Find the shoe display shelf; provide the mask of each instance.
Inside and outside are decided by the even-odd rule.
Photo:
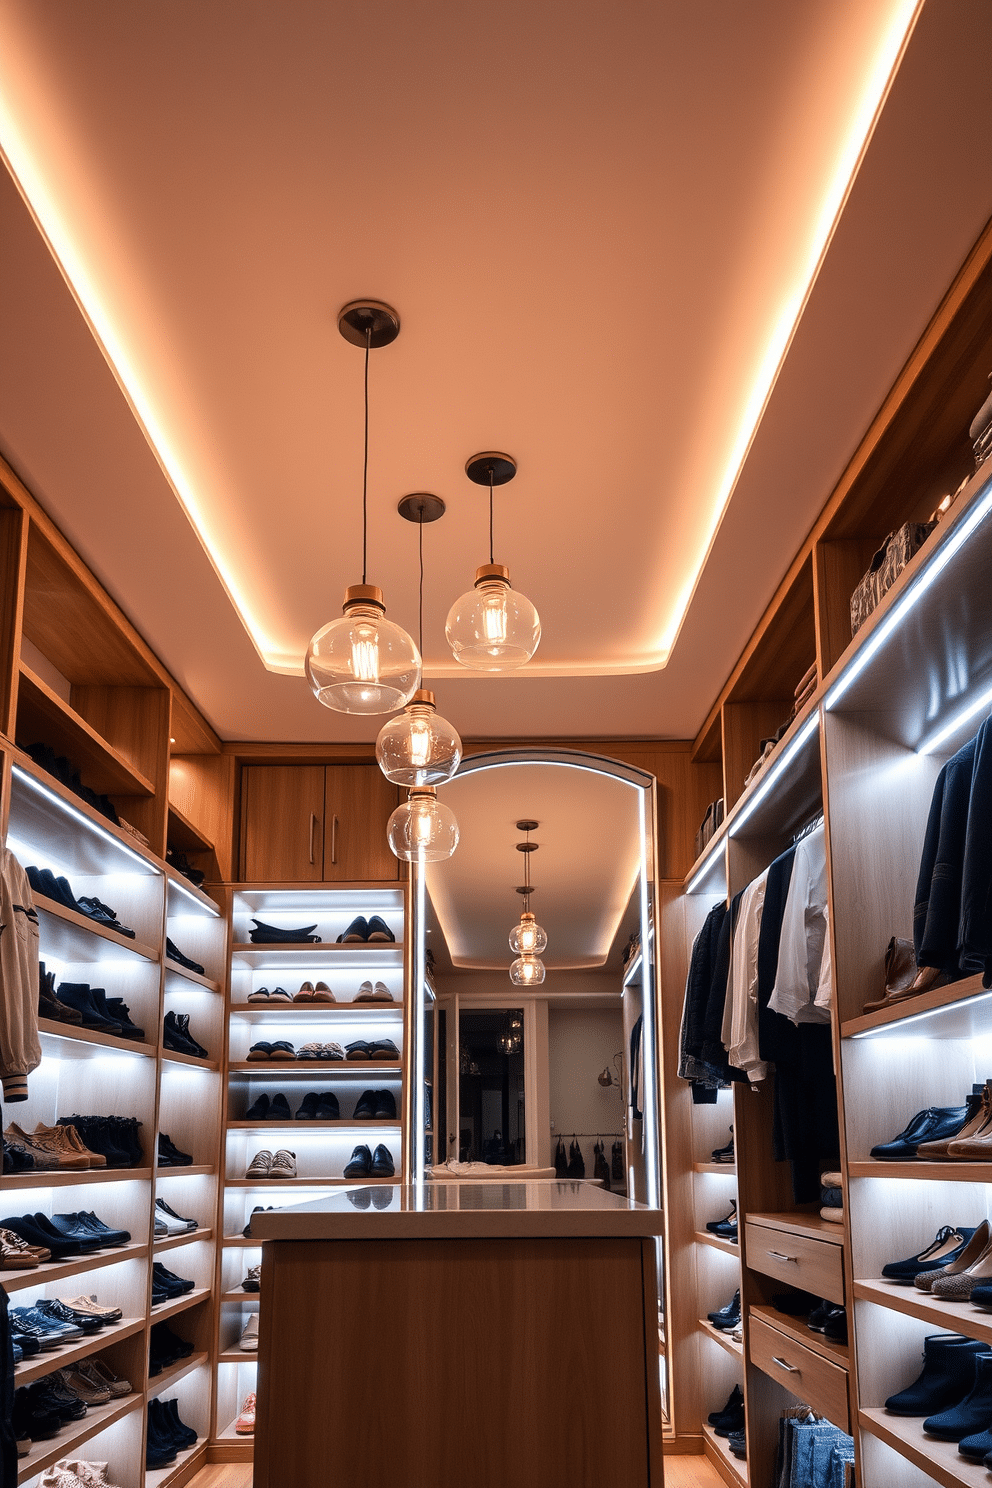
[[[30,1130],[74,1114],[136,1117],[145,1161],[136,1167],[35,1171],[4,1176],[0,1219],[7,1215],[95,1210],[103,1221],[130,1231],[128,1244],[2,1274],[13,1305],[29,1305],[39,1298],[95,1294],[102,1303],[121,1307],[123,1318],[89,1337],[22,1361],[14,1376],[18,1386],[94,1354],[135,1385],[132,1394],[90,1410],[19,1461],[19,1482],[30,1484],[46,1466],[81,1449],[108,1457],[123,1488],[144,1488],[143,1451],[145,1405],[160,1385],[147,1377],[149,1327],[166,1315],[202,1315],[195,1329],[203,1344],[197,1360],[202,1442],[210,1430],[213,1256],[225,1001],[219,990],[226,966],[226,921],[207,897],[174,882],[170,870],[148,850],[45,773],[18,750],[10,749],[7,808],[7,844],[20,860],[67,877],[77,898],[90,894],[113,906],[121,922],[136,931],[133,940],[39,895],[40,956],[57,982],[86,982],[124,999],[143,1036],[133,1040],[49,1019],[38,1020],[43,1062],[29,1076],[29,1100],[5,1106],[5,1119]],[[161,1184],[191,1215],[202,1209],[203,1230],[163,1243],[162,1249],[183,1245],[181,1271],[199,1283],[193,1292],[166,1307],[151,1305],[151,1267],[161,1248],[153,1236],[153,1198]],[[162,1020],[170,1004],[190,1011],[198,1039],[217,1053],[195,1070],[173,1062],[162,1046]],[[167,928],[172,939],[206,962],[211,935],[214,991],[175,980],[163,955]],[[157,1133],[164,1128],[177,1143],[194,1138],[198,1177],[172,1181],[156,1168]],[[186,923],[195,913],[209,918],[212,929],[200,941]]]
[[[242,1233],[254,1207],[303,1202],[337,1187],[402,1183],[406,1136],[403,1123],[405,1082],[406,885],[236,885],[230,891],[231,946],[226,1065],[224,1191],[217,1287],[220,1301],[217,1346],[217,1424],[213,1449],[229,1461],[251,1458],[251,1439],[233,1430],[245,1396],[256,1388],[254,1355],[238,1348],[244,1326],[259,1304],[259,1295],[240,1289],[247,1270],[261,1262],[261,1244]],[[391,1038],[398,1056],[384,1060],[248,1059],[253,1043],[287,1041],[297,1050],[307,1043],[347,1043]],[[343,1171],[357,1145],[366,1144],[372,1151],[381,1142],[389,1148],[396,1172],[392,1178],[344,1178]],[[316,923],[321,943],[253,944],[249,938],[253,917],[282,928]],[[258,1150],[294,1152],[297,1176],[288,1178],[246,1178],[246,1169]],[[334,993],[335,1002],[248,1002],[250,993],[282,986],[292,999],[305,982],[324,981]],[[357,915],[382,917],[395,935],[394,943],[336,943]],[[387,1120],[352,1119],[356,1104],[365,1089],[390,1091],[397,1115]],[[296,1120],[295,1113],[309,1091],[335,1094],[341,1115],[337,1121]],[[246,1115],[260,1095],[284,1094],[292,1114],[288,1120],[252,1120]],[[396,999],[390,1003],[354,1001],[365,980],[384,983]]]
[[[782,1166],[771,1161],[772,1094],[734,1088],[744,1318],[748,1473],[753,1484],[772,1480],[782,1407],[802,1398],[855,1436],[857,1482],[865,1488],[984,1482],[986,1471],[922,1432],[922,1421],[889,1415],[883,1401],[918,1376],[924,1336],[950,1330],[992,1342],[992,1313],[883,1281],[885,1263],[921,1252],[943,1224],[974,1225],[990,1214],[992,1159],[892,1162],[871,1159],[871,1147],[895,1136],[916,1112],[930,1105],[962,1106],[973,1085],[992,1075],[987,993],[976,976],[865,1013],[865,1002],[882,997],[889,937],[911,937],[916,883],[934,782],[941,767],[974,732],[992,707],[992,621],[987,600],[992,554],[992,465],[975,470],[967,426],[985,397],[992,352],[988,331],[992,292],[992,231],[987,229],[943,302],[831,496],[704,723],[692,749],[694,762],[721,763],[727,815],[684,881],[682,902],[738,892],[772,860],[819,808],[825,818],[833,989],[833,1052],[838,1084],[843,1223],[827,1225],[814,1204],[797,1210]],[[849,598],[887,532],[928,518],[944,492],[956,493],[943,518],[852,640]],[[847,1305],[850,1343],[832,1343],[776,1309],[774,1297],[790,1284]],[[685,909],[661,952],[668,985],[680,997],[688,949],[702,919]],[[759,741],[787,717],[793,686],[815,659],[817,687],[750,781]],[[708,1179],[705,1155],[694,1151],[694,1181]]]

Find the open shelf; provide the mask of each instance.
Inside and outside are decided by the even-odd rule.
[[[129,1039],[44,1018],[38,1018],[38,1029],[43,1041],[42,1046],[43,1052],[56,1054],[60,1057],[85,1057],[86,1052],[85,1045],[102,1050],[112,1050],[154,1058],[157,1052],[157,1045],[141,1040]]]
[[[299,1187],[312,1187],[321,1188],[337,1186],[364,1187],[374,1185],[395,1184],[402,1181],[398,1175],[388,1177],[379,1177],[367,1176],[347,1178],[343,1177],[327,1177],[272,1179],[226,1179],[227,1188],[243,1188],[247,1189],[268,1188],[273,1189]]]
[[[164,954],[163,961],[166,977],[165,991],[167,995],[170,990],[178,990],[174,987],[170,987],[170,978],[178,978],[184,983],[194,985],[214,993],[220,993],[222,984],[218,981],[185,968],[184,968]]]
[[[339,944],[332,942],[304,942],[266,944],[238,943],[231,945],[231,953],[243,966],[280,971],[285,966],[307,968],[319,968],[328,964],[327,957],[349,959],[353,965],[372,964],[376,962],[391,962],[398,967],[403,950],[403,942]]]
[[[736,1177],[736,1163],[702,1162],[697,1162],[693,1164],[693,1171],[697,1173],[711,1173],[728,1174]]]
[[[177,1453],[176,1462],[164,1468],[146,1470],[144,1480],[145,1488],[172,1488],[172,1485],[188,1481],[193,1459],[198,1459],[204,1455],[207,1442],[206,1437],[199,1437],[193,1446]]]
[[[811,1235],[818,1239],[842,1245],[844,1241],[843,1225],[821,1219],[818,1213],[806,1213],[790,1211],[775,1213],[748,1213],[744,1216],[747,1223],[764,1225],[802,1235]]]
[[[197,1352],[164,1368],[156,1375],[148,1375],[147,1392],[150,1397],[160,1395],[163,1391],[171,1388],[183,1377],[209,1362],[209,1354],[206,1350]],[[152,1313],[152,1323],[161,1320],[157,1313]]]
[[[234,1363],[241,1364],[257,1362],[258,1356],[257,1350],[241,1350],[236,1346],[221,1351],[218,1356],[218,1363]],[[237,1436],[238,1440],[244,1439]],[[231,1429],[233,1434],[233,1422]]]
[[[168,890],[167,912],[170,917],[181,915],[191,912],[207,918],[220,919],[222,913],[220,907],[202,888],[195,885],[168,862],[164,864]],[[177,907],[177,899],[181,907]]]
[[[78,1171],[47,1171],[43,1170],[3,1176],[4,1189],[29,1189],[118,1182],[147,1181],[151,1176],[152,1169],[146,1167],[136,1168],[103,1168]]]
[[[992,992],[983,987],[981,973],[944,986],[849,1020],[841,1025],[842,1037],[867,1038],[897,1038],[925,1036],[936,1040],[987,1036],[989,1024],[989,1002],[992,998]]]
[[[43,954],[64,962],[83,963],[111,960],[129,960],[134,956],[149,962],[159,962],[158,952],[152,947],[123,935],[42,895],[34,895],[34,903],[41,916]]]
[[[133,1393],[129,1396],[110,1401],[105,1404],[88,1407],[86,1416],[79,1421],[62,1427],[57,1436],[49,1440],[33,1443],[30,1452],[17,1460],[17,1478],[19,1483],[26,1482],[62,1458],[78,1455],[78,1449],[93,1437],[118,1420],[136,1410],[144,1408],[144,1396],[140,1393]]]
[[[45,1351],[15,1366],[14,1377],[15,1388],[25,1385],[47,1374],[95,1354],[144,1329],[145,1321],[143,1317],[123,1319],[81,1339],[54,1349]]]
[[[19,679],[17,705],[17,736],[27,742],[48,744],[60,755],[67,756],[78,770],[84,784],[97,794],[152,797],[155,793],[153,783],[93,729],[91,725],[25,664],[22,660],[19,665]]]
[[[171,800],[168,805],[168,816],[167,839],[169,846],[185,853],[213,852],[215,847],[214,842],[181,811]]]
[[[216,1173],[216,1167],[212,1164],[191,1164],[165,1167],[156,1167],[155,1172],[156,1182],[173,1177],[184,1177]]]
[[[49,849],[71,879],[74,873],[87,876],[119,873],[161,875],[162,867],[149,850],[35,765],[29,756],[15,749],[11,785],[8,845],[21,844],[27,853],[34,847],[41,853]],[[24,860],[26,865],[33,860],[28,855]]]
[[[211,1287],[198,1287],[182,1296],[161,1304],[153,1304],[150,1311],[149,1317],[152,1324],[169,1319],[196,1306],[209,1299],[211,1295]]]
[[[981,1463],[973,1463],[958,1453],[957,1443],[940,1441],[924,1435],[921,1418],[896,1417],[879,1408],[862,1409],[857,1413],[861,1429],[877,1437],[915,1465],[931,1479],[947,1488],[959,1488],[964,1485],[987,1488],[988,1473]]]
[[[849,1178],[890,1178],[915,1181],[945,1181],[969,1183],[992,1183],[992,1162],[942,1161],[896,1161],[868,1160],[850,1162],[847,1169]]]
[[[197,1056],[191,1056],[184,1053],[163,1048],[161,1056],[163,1064],[169,1063],[188,1066],[209,1071],[218,1071],[220,1067],[220,1061],[209,1057],[205,1058]]]
[[[212,1239],[214,1232],[212,1227],[208,1226],[179,1235],[154,1240],[152,1247],[155,1258],[157,1258],[160,1252],[171,1250],[199,1241],[208,1241]]]
[[[697,1242],[707,1245],[739,1259],[741,1254],[739,1244],[725,1239],[707,1231],[696,1231],[694,1237]]]
[[[747,1488],[748,1476],[746,1461],[737,1458],[731,1453],[727,1439],[718,1436],[710,1425],[704,1422],[702,1426],[704,1453],[731,1488]]]
[[[315,1022],[332,1022],[343,1015],[346,1019],[361,1020],[386,1016],[393,1021],[403,1017],[403,1004],[400,999],[391,1003],[380,1002],[362,1003],[353,1002],[315,1003],[242,1003],[231,1005],[230,1013],[247,1023],[294,1021],[298,1019]]]
[[[368,1131],[372,1132],[383,1130],[399,1132],[402,1124],[399,1119],[389,1120],[333,1120],[323,1121],[291,1119],[287,1121],[231,1121],[227,1123],[228,1129],[236,1130],[241,1129],[263,1133],[269,1130],[293,1130],[304,1133],[308,1130],[317,1130],[327,1132],[337,1131],[351,1135]]]
[[[872,1302],[934,1325],[944,1331],[957,1332],[992,1344],[992,1312],[976,1307],[969,1301],[955,1302],[938,1298],[913,1286],[904,1286],[881,1279],[854,1282],[854,1297]]]
[[[147,1255],[149,1247],[146,1243],[133,1242],[122,1246],[72,1258],[66,1261],[42,1263],[39,1267],[20,1270],[5,1270],[0,1273],[0,1285],[9,1292],[28,1287],[58,1283],[67,1278],[129,1260],[142,1258]]]
[[[730,1334],[716,1328],[706,1319],[699,1319],[699,1332],[704,1336],[710,1338],[731,1355],[742,1360],[744,1356],[743,1343],[733,1339]]]
[[[317,1074],[322,1078],[360,1077],[367,1072],[400,1071],[402,1067],[400,1059],[385,1061],[335,1060],[233,1061],[228,1065],[229,1073],[281,1078],[285,1076],[313,1079]]]

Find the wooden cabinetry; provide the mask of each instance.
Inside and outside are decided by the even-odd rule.
[[[309,765],[246,765],[242,778],[242,834],[241,879],[246,882],[346,882],[397,879],[399,867],[386,842],[386,825],[399,795],[375,764]]]

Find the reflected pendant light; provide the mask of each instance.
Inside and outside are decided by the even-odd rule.
[[[539,958],[548,943],[547,933],[538,924],[530,909],[530,897],[533,892],[530,875],[530,856],[540,845],[530,841],[530,832],[540,824],[535,820],[523,819],[516,823],[517,829],[526,832],[526,841],[516,844],[517,851],[524,854],[525,882],[516,891],[524,897],[524,908],[519,923],[511,931],[509,937],[510,948],[519,955],[509,968],[510,980],[515,986],[535,986],[543,983],[546,973],[545,966]]]
[[[362,583],[347,588],[341,618],[326,625],[311,638],[305,661],[305,673],[316,698],[325,706],[341,713],[368,715],[392,712],[408,703],[421,683],[421,658],[413,639],[400,627],[387,620],[381,589],[367,583],[367,510],[369,410],[368,383],[369,351],[390,344],[399,333],[399,318],[389,306],[373,301],[358,301],[344,306],[338,317],[338,329],[346,340],[365,349]]]
[[[380,732],[376,744],[376,758],[385,777],[393,783],[409,787],[437,786],[451,779],[458,769],[462,755],[462,741],[452,725],[437,713],[434,692],[420,688],[406,706],[402,714],[386,723]],[[435,522],[444,514],[445,506],[441,499],[429,493],[415,493],[402,498],[397,507],[401,516],[419,525],[419,646],[423,656],[423,603],[424,583],[423,524]]]
[[[490,540],[490,563],[477,568],[474,588],[456,600],[449,613],[446,624],[446,635],[455,659],[468,668],[494,672],[510,671],[524,666],[535,653],[541,637],[541,625],[536,609],[528,599],[511,588],[509,569],[494,562],[493,525],[494,486],[508,483],[516,475],[516,463],[509,455],[487,451],[467,461],[466,472],[471,481],[489,488]]]

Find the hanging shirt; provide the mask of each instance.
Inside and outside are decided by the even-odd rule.
[[[768,874],[766,870],[744,890],[731,949],[730,984],[724,1020],[724,1040],[730,1064],[744,1072],[753,1084],[766,1078],[768,1070],[758,1051],[758,945]]]
[[[820,824],[796,845],[791,878],[783,916],[777,973],[769,1007],[789,1018],[792,1023],[829,1023],[831,1002],[831,970],[828,931],[826,853],[824,826]]]

